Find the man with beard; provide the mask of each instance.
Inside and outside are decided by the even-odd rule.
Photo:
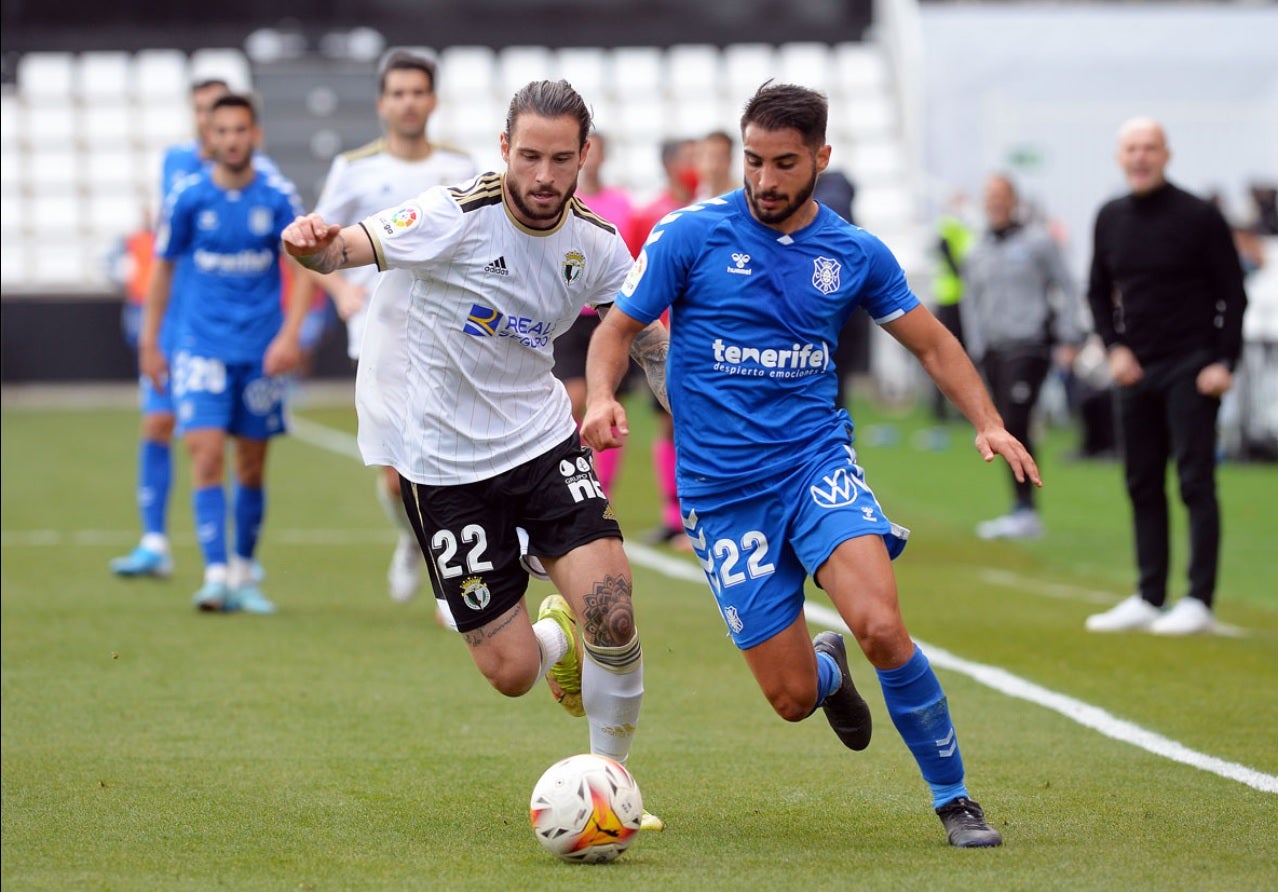
[[[294,302],[285,321],[280,299],[279,234],[301,209],[292,183],[253,164],[260,135],[255,108],[248,97],[227,93],[213,103],[209,122],[213,164],[177,184],[167,199],[157,233],[155,267],[139,340],[139,368],[157,390],[172,388],[176,414],[192,464],[193,510],[205,563],[204,584],[194,597],[198,610],[268,614],[276,610],[254,582],[252,566],[265,510],[264,474],[269,438],[285,432],[283,375],[301,364],[300,331],[310,302]],[[176,321],[172,370],[158,340],[170,299],[175,262],[180,258],[189,258],[188,292]],[[235,548],[229,559],[226,531],[227,501],[224,486],[224,451],[228,435],[235,440],[237,483]]]
[[[454,187],[435,187],[344,229],[314,214],[296,220],[283,233],[284,248],[305,266],[320,273],[369,264],[411,273],[403,288],[380,288],[369,313],[357,376],[358,441],[365,463],[394,467],[438,599],[446,601],[476,665],[496,691],[521,697],[543,676],[569,713],[587,716],[591,751],[624,762],[629,755],[643,695],[642,651],[634,617],[631,573],[617,521],[580,439],[565,388],[553,374],[553,339],[568,329],[586,304],[605,314],[633,261],[619,231],[574,197],[592,123],[589,108],[567,81],[530,82],[511,101],[499,146],[507,168]],[[656,392],[664,395],[665,331],[658,323],[635,339],[635,354]],[[542,570],[562,593],[545,598],[534,623],[524,600],[530,573]],[[645,827],[660,829],[659,818],[645,816]]]
[[[432,186],[456,183],[476,174],[472,158],[459,150],[428,140],[427,125],[437,105],[435,64],[431,59],[404,49],[390,52],[379,69],[377,109],[385,130],[383,137],[334,159],[314,211],[326,220],[341,225],[352,225],[394,202],[414,196]],[[358,361],[365,322],[374,287],[383,278],[402,277],[399,287],[409,280],[406,272],[380,274],[375,267],[368,266],[322,276],[304,275],[296,277],[293,300],[304,300],[315,283],[329,293],[348,330],[348,353],[352,361]],[[382,468],[375,488],[379,502],[398,533],[398,540],[387,574],[390,597],[399,603],[412,600],[421,586],[423,565],[416,539],[400,498],[398,475],[392,468]],[[436,621],[446,625],[448,617],[437,606]]]
[[[926,657],[911,639],[900,613],[891,559],[901,552],[909,531],[887,520],[857,463],[849,414],[835,405],[836,373],[830,354],[848,316],[860,308],[915,354],[929,374],[976,428],[975,448],[987,462],[1001,454],[1017,476],[1041,483],[1032,456],[1007,431],[962,346],[911,293],[899,264],[883,243],[812,199],[814,184],[829,162],[826,97],[803,87],[767,83],[748,101],[741,119],[745,188],[689,207],[660,222],[592,342],[587,364],[588,402],[581,436],[594,449],[614,448],[628,432],[626,413],[615,395],[633,338],[669,308],[668,397],[674,422],[682,518],[731,636],[775,711],[787,721],[801,721],[821,706],[840,741],[852,750],[865,749],[871,738],[871,712],[851,680],[843,636],[827,630],[810,639],[802,605],[808,575],[826,591],[877,673],[889,714],[920,768],[951,844],[962,847],[995,847],[1003,841],[968,795],[962,761],[945,696]]]

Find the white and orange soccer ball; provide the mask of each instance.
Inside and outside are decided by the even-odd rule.
[[[606,863],[614,860],[634,842],[639,832],[643,811],[642,797],[636,781],[623,765],[607,757],[591,754],[579,754],[561,760],[548,768],[535,785],[530,801],[530,817],[537,840],[549,851],[567,862]]]

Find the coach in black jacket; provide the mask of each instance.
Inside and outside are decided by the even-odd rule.
[[[1111,610],[1087,618],[1087,628],[1093,631],[1147,630],[1155,633],[1181,635],[1213,630],[1212,605],[1217,577],[1220,523],[1215,481],[1216,422],[1221,396],[1229,389],[1242,346],[1242,318],[1246,303],[1241,267],[1228,225],[1215,207],[1168,182],[1164,174],[1170,155],[1163,129],[1156,121],[1139,117],[1124,124],[1119,133],[1118,162],[1132,192],[1105,204],[1097,214],[1088,297],[1097,331],[1108,349],[1109,363],[1116,384],[1127,492],[1132,501],[1140,591]],[[1168,505],[1165,489],[1166,465],[1175,457],[1181,497],[1188,509],[1190,543],[1187,596],[1165,613],[1169,557]]]

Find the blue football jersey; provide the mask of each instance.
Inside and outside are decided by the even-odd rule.
[[[172,261],[187,258],[186,282],[180,310],[175,316],[176,334],[173,348],[232,362],[258,361],[282,324],[280,260],[280,233],[302,210],[293,185],[282,177],[259,171],[254,180],[243,190],[224,190],[213,181],[211,167],[185,178],[167,198],[156,238],[156,256]]]
[[[807,450],[850,441],[851,418],[835,404],[837,379],[832,357],[840,331],[850,314],[862,307],[879,324],[891,321],[919,305],[896,258],[877,237],[850,224],[822,205],[810,225],[788,236],[758,222],[750,213],[742,190],[673,212],[655,225],[615,305],[639,321],[652,322],[668,308],[671,343],[667,369],[668,396],[676,423],[677,483],[681,494],[720,492],[744,481],[765,479],[790,467]]]
[[[162,204],[174,190],[191,176],[209,169],[212,162],[203,156],[199,141],[193,139],[167,148],[163,156],[161,167],[160,197]],[[190,259],[185,255],[176,259],[169,302],[159,335],[159,346],[166,355],[172,352],[184,298],[190,283],[189,275]],[[260,173],[276,176],[281,176],[274,162],[266,156],[256,153],[253,158],[254,168]]]

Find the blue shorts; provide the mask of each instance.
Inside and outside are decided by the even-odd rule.
[[[165,414],[172,415],[175,411],[172,391],[172,387],[167,387],[163,390],[157,390],[146,375],[142,375],[139,380],[139,399],[141,412],[145,415],[158,414]]]
[[[263,373],[261,361],[242,363],[227,363],[212,357],[195,356],[185,351],[176,354],[171,371],[171,385],[177,410],[177,423],[182,431],[206,428],[221,429],[234,436],[263,441],[286,431],[284,407],[287,382],[285,378],[268,376]]]
[[[769,639],[791,625],[803,609],[805,584],[843,541],[866,535],[882,536],[891,559],[903,551],[909,531],[888,521],[856,462],[855,450],[847,444],[803,462],[787,476],[740,489],[728,495],[699,495],[680,499],[686,528],[734,643],[743,651]]]

